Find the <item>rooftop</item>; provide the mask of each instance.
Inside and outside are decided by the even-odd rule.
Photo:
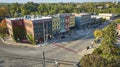
[[[110,13],[100,13],[99,16],[114,16],[114,14]]]
[[[27,15],[23,17],[13,18],[8,18],[6,19],[13,20],[18,20],[22,19],[33,20],[31,21],[35,20],[39,20],[46,19],[51,19],[53,17],[49,17],[39,16],[35,16]]]
[[[86,15],[92,15],[89,13],[82,13],[76,14],[75,12],[75,16],[79,16]]]
[[[31,21],[38,20],[48,19],[52,19],[52,17],[34,17],[36,18],[31,18],[27,20],[33,20]]]
[[[18,20],[23,19],[23,17],[20,17],[16,18],[6,18],[9,20]]]

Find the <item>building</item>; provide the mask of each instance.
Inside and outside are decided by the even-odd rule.
[[[32,18],[25,18],[24,23],[25,23],[26,31],[28,35],[32,35],[33,36],[35,41],[38,42],[40,42],[46,40],[50,38],[52,34],[52,18],[50,17],[36,17]],[[44,38],[44,36],[45,36],[45,37]]]
[[[6,18],[7,24],[7,26],[10,36],[14,38],[16,41],[24,39],[26,35],[24,22],[23,19],[24,18],[8,18],[7,20]]]
[[[55,37],[70,31],[70,28],[74,27],[75,23],[75,16],[70,14],[60,14],[62,15],[57,15],[52,17],[48,17],[36,16],[32,15],[34,16],[27,15],[20,19],[14,18],[12,18],[12,22],[15,21],[16,21],[17,24],[13,26],[16,26],[21,23],[24,24],[21,26],[25,32],[24,38],[28,38],[25,36],[30,35],[34,38],[34,40],[37,42],[44,41],[44,39],[46,40],[50,38],[52,37],[50,36],[54,36]],[[14,31],[15,30],[11,31],[12,27],[13,29],[12,25],[9,24],[8,26],[9,28],[9,34],[10,32],[12,36],[13,33]],[[16,30],[19,32],[21,32],[21,30]],[[7,21],[11,22],[10,20]],[[21,36],[20,34],[19,36]],[[17,36],[16,38],[18,38]]]
[[[91,16],[91,14],[87,13],[82,13],[78,14],[75,14],[75,27],[78,29],[83,29],[87,27],[88,27],[89,23],[93,22]]]
[[[65,32],[71,31],[70,30],[71,28],[75,26],[75,16],[71,14],[63,14],[61,15],[60,16],[61,26],[62,30],[61,31],[65,30]],[[63,27],[64,25],[64,29]],[[63,25],[62,26],[62,24],[63,24]]]
[[[12,37],[14,37],[15,40],[19,40],[20,39],[21,40],[28,37],[25,36],[30,35],[34,38],[34,39],[36,42],[40,42],[46,40],[50,38],[52,34],[52,18],[50,17],[37,17],[28,15],[23,18],[10,18],[6,19],[7,21],[7,25],[9,32]]]
[[[69,20],[69,26],[68,24],[69,28],[73,28],[75,25],[75,16],[74,15],[70,15]]]
[[[96,17],[104,18],[102,19],[110,20],[114,19],[114,16],[116,15],[109,13],[101,13]]]
[[[70,14],[61,14],[59,15],[53,16],[53,17],[52,21],[53,19],[52,26],[53,36],[57,36],[63,33],[69,32],[71,30],[69,29],[75,26],[75,16]]]
[[[60,18],[58,16],[54,16],[52,19],[52,32],[54,33],[52,33],[54,37],[58,36],[60,33],[61,28],[60,25]]]

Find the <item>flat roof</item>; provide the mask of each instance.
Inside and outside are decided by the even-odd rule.
[[[52,17],[34,17],[36,18],[32,18],[28,19],[33,21],[36,20],[38,20],[48,19],[52,19]]]
[[[22,17],[18,17],[20,18],[6,18],[9,20],[20,20],[24,18]]]
[[[80,14],[75,14],[75,16],[79,16],[86,15],[92,15],[89,13],[78,13]]]
[[[9,20],[16,20],[25,19],[34,21],[35,20],[39,20],[48,19],[52,19],[52,17],[38,17],[30,18],[32,17],[28,18],[19,17],[17,18],[6,18]]]

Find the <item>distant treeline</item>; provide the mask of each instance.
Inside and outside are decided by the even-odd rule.
[[[6,13],[3,14],[2,12],[4,11],[0,10],[0,16],[15,17],[27,15],[34,15],[32,14],[36,15],[40,14],[41,15],[49,15],[61,13],[73,13],[88,12],[97,14],[100,13],[109,13],[120,14],[120,8],[119,10],[120,6],[120,3],[106,2],[90,2],[86,3],[88,2],[84,3],[40,3],[28,2],[23,4],[21,3],[1,3],[0,6],[2,9],[3,7],[6,8]]]

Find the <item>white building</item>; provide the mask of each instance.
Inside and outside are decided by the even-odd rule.
[[[94,18],[99,19],[97,18],[102,18],[107,20],[111,20],[114,19],[115,15],[110,13],[101,13],[97,15],[93,15],[90,17]]]
[[[114,16],[116,15],[109,13],[100,13],[99,16],[100,17],[105,19],[108,20],[114,19]]]

